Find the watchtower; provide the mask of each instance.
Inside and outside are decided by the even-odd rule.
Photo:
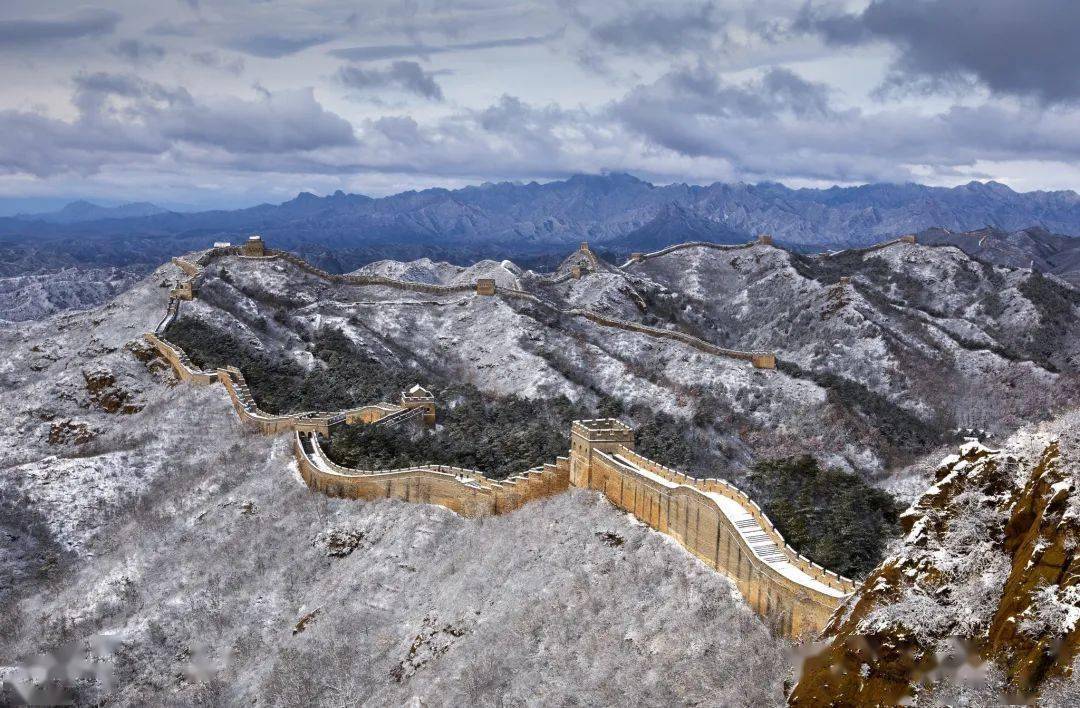
[[[179,281],[176,285],[170,292],[170,296],[180,300],[190,301],[194,299],[195,293],[194,287],[191,280],[187,280]]]
[[[402,407],[410,409],[417,408],[424,408],[425,410],[423,417],[424,424],[429,427],[434,426],[436,421],[436,414],[434,396],[429,391],[417,384],[407,391],[401,392],[401,403]]]
[[[476,282],[476,294],[484,296],[494,296],[496,291],[496,283],[494,279],[490,278],[479,278]]]
[[[754,368],[765,369],[776,369],[776,357],[774,353],[763,352],[760,352],[752,354],[751,362]]]
[[[570,473],[570,484],[577,487],[600,488],[604,481],[598,477],[595,481],[592,474],[592,458],[594,450],[610,453],[622,446],[634,450],[634,430],[615,418],[574,421],[571,426]]]
[[[246,242],[241,248],[241,255],[251,257],[265,257],[265,245],[260,235],[251,235]]]
[[[914,234],[910,234],[901,236],[898,240],[903,243],[913,244],[917,244],[917,236]]]
[[[630,254],[629,261],[639,263],[644,260],[644,254],[641,252],[634,252]]]
[[[758,235],[757,240],[757,244],[762,245],[766,245],[773,246],[773,239],[772,235],[763,233]]]

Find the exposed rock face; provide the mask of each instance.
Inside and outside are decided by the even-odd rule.
[[[142,404],[137,401],[137,393],[118,382],[116,376],[106,368],[98,367],[83,371],[90,402],[108,413],[130,414],[141,410]]]
[[[78,445],[85,444],[94,438],[94,432],[85,423],[71,420],[53,422],[49,432],[48,440],[50,444],[60,444],[73,443]]]
[[[982,674],[984,688],[1023,698],[1036,695],[1048,679],[1070,674],[1080,639],[1080,566],[1073,557],[1080,528],[1080,497],[1075,493],[1080,466],[1080,437],[1075,433],[1080,414],[1074,413],[1034,430],[1020,431],[1000,452],[969,442],[939,466],[936,483],[902,516],[907,535],[896,552],[877,569],[825,630],[828,646],[806,662],[802,676],[790,699],[794,705],[845,704],[890,704],[927,694],[944,675],[958,673],[948,658],[960,649],[967,654],[967,676]],[[986,676],[1000,676],[1000,686],[988,688]]]
[[[322,548],[327,556],[343,558],[349,555],[361,545],[364,535],[360,530],[332,528],[319,533],[313,542],[313,546]]]

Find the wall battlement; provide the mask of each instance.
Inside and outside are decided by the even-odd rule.
[[[616,419],[575,421],[571,427],[570,485],[600,491],[614,503],[658,531],[671,536],[702,561],[731,578],[752,607],[785,636],[799,636],[820,631],[846,596],[856,589],[856,583],[812,563],[789,546],[757,504],[725,480],[691,478],[634,453],[632,429]]]

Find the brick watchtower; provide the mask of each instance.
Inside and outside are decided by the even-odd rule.
[[[263,241],[259,235],[251,235],[246,242],[241,248],[241,255],[251,257],[265,257],[265,246]]]
[[[602,488],[603,479],[593,479],[591,462],[593,451],[611,452],[622,446],[634,450],[634,430],[615,418],[574,421],[571,426],[570,475],[570,485],[587,488]]]
[[[436,413],[434,397],[429,391],[417,384],[412,387],[407,391],[403,391],[401,395],[401,406],[405,408],[424,408],[425,410],[423,417],[424,424],[429,427],[434,426],[436,421]]]

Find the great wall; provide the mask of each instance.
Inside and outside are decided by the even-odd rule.
[[[782,636],[797,637],[817,634],[857,584],[812,562],[791,547],[756,503],[726,480],[695,478],[667,468],[635,453],[633,429],[616,419],[574,421],[571,427],[569,456],[502,480],[492,480],[479,471],[436,465],[387,470],[362,470],[343,467],[330,460],[322,449],[318,436],[329,437],[336,426],[357,424],[392,425],[415,419],[434,426],[436,413],[434,397],[419,385],[402,393],[398,403],[381,402],[341,411],[273,415],[258,409],[240,370],[229,365],[209,372],[198,369],[183,351],[160,335],[179,314],[180,302],[196,298],[198,279],[212,260],[226,256],[257,260],[282,260],[330,282],[386,287],[439,295],[463,293],[521,299],[602,325],[684,343],[706,353],[748,361],[756,368],[773,369],[777,365],[774,353],[728,350],[681,332],[640,325],[581,308],[561,309],[530,292],[497,286],[492,278],[461,285],[440,285],[397,280],[380,276],[330,274],[291,254],[267,249],[257,235],[240,247],[219,244],[193,261],[175,257],[172,262],[189,277],[171,290],[167,311],[154,333],[145,333],[144,338],[170,365],[181,381],[205,385],[221,382],[244,424],[265,435],[290,434],[299,473],[310,489],[331,496],[362,500],[386,498],[440,505],[469,518],[512,512],[530,501],[577,487],[599,491],[614,504],[654,529],[668,535],[709,566],[731,579],[748,603]],[[623,268],[682,249],[700,247],[730,250],[772,244],[767,236],[753,243],[730,246],[705,243],[680,244],[649,254],[634,253]],[[560,283],[599,268],[599,259],[582,243],[581,259],[565,277],[543,279],[544,284]],[[914,241],[914,237],[904,237],[870,249]]]

